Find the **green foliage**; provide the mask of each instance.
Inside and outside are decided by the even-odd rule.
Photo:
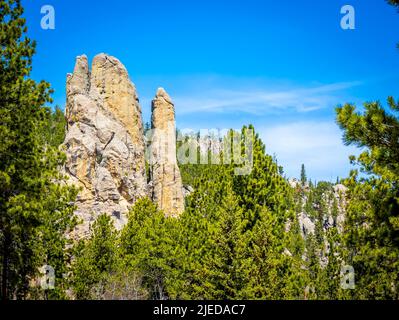
[[[81,240],[75,249],[75,258],[73,262],[72,273],[73,273],[72,282],[73,291],[77,299],[88,299],[92,298],[94,288],[108,277],[116,268],[118,259],[117,244],[117,234],[114,228],[111,219],[104,214],[99,216],[92,226],[92,237],[88,240]],[[100,293],[94,292],[98,295]]]
[[[138,201],[132,209],[129,215],[129,219],[128,223],[123,230],[121,236],[121,251],[125,260],[124,262],[128,268],[139,271],[143,278],[143,286],[148,293],[150,298],[155,299],[163,299],[168,295],[167,288],[171,281],[170,274],[173,273],[174,266],[178,261],[178,257],[175,253],[176,250],[173,236],[175,227],[176,220],[166,218],[163,212],[159,211],[149,199],[145,198]]]
[[[286,278],[289,265],[289,257],[283,254],[280,239],[276,236],[275,231],[278,222],[274,216],[266,209],[262,209],[262,211],[252,230],[245,233],[243,237],[243,241],[240,246],[241,258],[240,271],[245,285],[240,294],[240,298],[251,299],[278,299],[291,298],[289,291],[287,296],[284,295]]]
[[[214,299],[235,298],[234,280],[236,276],[236,246],[239,241],[240,220],[242,219],[242,213],[232,189],[232,180],[227,168],[223,167],[216,168],[207,167],[201,178],[197,180],[194,186],[194,193],[189,197],[186,210],[180,219],[181,231],[178,241],[183,261],[184,278],[182,282],[182,286],[178,293],[180,298]]]
[[[338,222],[339,209],[343,206],[341,194],[337,200],[337,195],[334,191],[333,184],[329,182],[318,182],[317,185],[301,186],[295,189],[295,193],[294,197],[296,204],[296,213],[302,212],[309,218],[314,225],[314,232],[306,232],[303,229],[303,242],[305,250],[298,249],[298,253],[303,252],[303,259],[301,260],[301,270],[295,271],[302,276],[302,282],[305,283],[304,299],[340,299],[346,297],[340,287],[342,260],[342,235],[338,230],[340,226]],[[301,237],[300,235],[295,238]]]
[[[254,135],[254,164],[250,174],[246,176],[234,175],[234,166],[205,166],[201,176],[195,180],[194,191],[188,199],[185,213],[180,217],[181,229],[178,242],[182,252],[183,261],[182,265],[184,272],[177,298],[216,299],[235,299],[239,298],[266,299],[291,298],[300,296],[300,281],[293,272],[297,256],[284,255],[283,250],[289,239],[293,242],[294,236],[284,236],[284,225],[288,217],[294,217],[288,210],[291,194],[286,181],[280,176],[278,167],[271,157],[265,154],[265,148],[258,136]],[[299,245],[297,251],[301,250]]]
[[[91,237],[85,240],[81,240],[74,249],[74,257],[71,270],[72,275],[69,284],[74,296],[77,299],[114,300],[136,300],[148,298],[148,292],[144,286],[142,274],[135,268],[130,265],[131,260],[131,256],[125,252],[121,240],[120,233],[115,230],[111,218],[105,214],[99,216],[92,226]],[[125,235],[130,226],[127,226],[124,230]],[[140,203],[137,207],[141,207]]]
[[[52,292],[50,299],[62,296],[60,287],[65,283],[62,279],[68,257],[65,249],[68,242],[63,235],[75,225],[72,203],[77,193],[73,188],[57,183],[63,179],[58,170],[66,158],[52,143],[47,141],[43,132],[49,131],[49,116],[51,112],[44,104],[51,101],[50,85],[44,81],[37,83],[29,78],[31,70],[32,58],[35,51],[35,43],[26,37],[27,28],[22,17],[23,9],[19,0],[0,1],[0,39],[1,43],[0,56],[0,218],[0,247],[1,299],[25,298],[30,290],[29,281],[38,277],[38,268],[46,263],[52,265],[56,272],[56,283],[57,289]]]
[[[195,179],[197,179],[201,177],[203,173],[207,166],[211,166],[209,165],[195,164],[179,164],[179,167],[181,174],[183,185],[188,186],[193,186],[195,182]]]
[[[305,166],[301,167],[301,184],[291,188],[275,158],[266,153],[266,148],[252,126],[244,127],[238,135],[243,139],[248,130],[254,133],[251,149],[254,162],[248,175],[237,175],[235,169],[241,164],[221,165],[180,164],[183,183],[195,189],[186,200],[186,211],[178,218],[168,218],[147,198],[138,200],[129,213],[128,222],[121,232],[115,230],[111,218],[104,214],[99,216],[92,226],[91,237],[73,246],[66,236],[77,224],[73,214],[77,190],[68,186],[59,171],[66,159],[59,148],[65,137],[65,120],[63,112],[57,107],[53,112],[45,104],[51,102],[51,86],[43,81],[38,83],[29,78],[36,44],[27,37],[23,9],[19,0],[0,0],[0,102],[0,298],[67,299],[69,288],[76,299],[368,299],[399,299],[399,103],[389,96],[387,109],[378,102],[366,103],[364,113],[356,113],[356,107],[350,104],[337,108],[337,121],[344,133],[344,142],[364,149],[360,156],[351,158],[352,163],[358,166],[343,183],[349,188],[345,196],[346,216],[343,233],[338,221],[344,203],[334,193],[333,184],[326,182],[308,183]],[[46,264],[55,269],[55,290],[44,290],[31,284],[38,279],[40,267]],[[355,269],[356,290],[341,289],[341,266],[351,264]],[[315,231],[302,235],[298,213],[306,214],[314,224]],[[232,141],[236,134],[230,131],[223,142]],[[398,0],[387,0],[391,5],[399,6]],[[146,122],[144,130],[148,132],[150,126]],[[219,158],[227,157],[224,149]],[[245,146],[243,142],[241,152],[244,157]],[[177,141],[178,148],[184,141]],[[197,147],[197,159],[201,156]]]
[[[307,182],[307,177],[306,173],[305,166],[303,163],[301,167],[301,172],[300,179],[302,186],[305,186]]]
[[[344,140],[346,144],[353,144],[365,149],[358,158],[352,157],[352,162],[360,168],[361,176],[358,170],[353,170],[350,176],[345,182],[349,189],[349,204],[347,210],[345,246],[346,244],[346,260],[355,268],[357,283],[357,287],[352,297],[361,299],[378,298],[398,298],[399,286],[398,276],[399,272],[399,133],[399,119],[397,115],[398,107],[393,98],[389,98],[388,102],[391,112],[387,109],[383,108],[379,102],[366,103],[364,114],[355,113],[355,106],[348,104],[342,107],[337,108],[337,122],[344,131]]]
[[[52,113],[49,109],[47,113],[48,120],[48,124],[43,132],[44,137],[43,138],[48,144],[55,148],[57,148],[64,142],[65,138],[66,119],[63,111],[57,106]]]
[[[115,282],[115,265],[136,275],[141,275],[140,290],[153,299],[237,299],[241,298],[262,299],[301,298],[304,286],[303,279],[297,276],[301,266],[300,261],[303,251],[303,247],[297,222],[290,232],[285,235],[284,226],[288,218],[295,219],[295,215],[289,212],[289,208],[292,195],[287,183],[279,174],[278,166],[270,156],[266,155],[264,147],[257,135],[255,140],[254,165],[249,176],[235,176],[234,165],[203,165],[190,180],[194,191],[187,199],[185,212],[178,218],[167,218],[150,200],[145,198],[137,201],[130,211],[128,222],[118,238],[112,231],[100,232],[99,230],[112,228],[108,223],[98,219],[94,229],[93,238],[81,246],[74,265],[74,290],[78,299],[109,296],[104,292],[93,295],[93,288],[107,288],[107,284]],[[97,252],[118,252],[113,255],[118,263],[108,261],[105,268],[101,263]],[[285,254],[284,250],[287,245],[294,254]],[[118,247],[111,247],[113,242],[119,243]],[[268,193],[261,192],[266,186]]]
[[[285,221],[292,216],[292,212],[288,210],[293,203],[290,194],[290,189],[288,183],[280,174],[277,164],[270,155],[266,154],[265,150],[265,146],[257,134],[254,134],[253,149],[253,166],[249,175],[235,175],[233,180],[234,184],[234,190],[240,200],[240,204],[244,210],[247,221],[247,228],[253,227],[260,215],[260,211],[267,207],[276,217],[278,221],[276,232],[283,232],[283,226]],[[253,126],[249,126],[249,130],[254,130]],[[243,132],[248,128],[244,127]]]
[[[200,133],[192,134],[187,136],[183,136],[178,130],[177,137],[178,135],[177,148],[185,152],[184,156],[188,159],[189,155],[195,163],[191,163],[192,161],[188,161],[188,163],[179,163],[179,167],[181,174],[183,185],[193,186],[196,179],[198,179],[202,176],[203,172],[208,166],[213,166],[210,164],[200,164],[200,151],[197,142],[200,136]],[[194,156],[191,155],[190,152],[195,152]]]
[[[341,244],[340,240],[340,236],[335,227],[332,227],[324,231],[321,242],[315,235],[311,234],[306,238],[306,254],[305,265],[307,270],[306,274],[307,278],[306,299],[331,300],[342,299],[342,291],[340,283],[341,279],[341,253],[339,249]]]

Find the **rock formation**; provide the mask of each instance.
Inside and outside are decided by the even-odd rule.
[[[151,134],[150,157],[150,168],[152,197],[159,207],[167,216],[178,216],[184,209],[184,201],[182,181],[176,158],[176,139],[175,116],[174,106],[171,99],[163,88],[159,88],[152,103],[152,117],[151,121],[152,127]]]
[[[145,144],[141,110],[135,87],[129,78],[127,70],[116,58],[100,53],[93,60],[90,71],[87,56],[77,57],[74,73],[67,76],[67,97],[66,108],[67,130],[64,146],[67,157],[64,172],[70,177],[69,182],[81,188],[76,203],[76,215],[83,220],[74,233],[76,238],[85,237],[90,234],[90,226],[99,214],[106,213],[113,217],[115,225],[119,230],[126,223],[128,210],[140,197],[149,196],[167,216],[178,216],[184,209],[184,192],[176,157],[176,138],[174,106],[169,96],[163,89],[159,89],[152,105],[152,132],[149,150],[151,182],[147,183],[145,164]]]
[[[149,194],[145,170],[144,139],[141,111],[135,87],[130,80],[126,69],[116,58],[101,54],[94,58],[90,72],[86,55],[77,58],[74,73],[67,78],[67,102],[66,106],[67,132],[64,144],[67,157],[65,168],[65,173],[70,177],[70,181],[82,188],[78,195],[76,215],[84,220],[76,231],[79,237],[87,236],[90,231],[90,225],[100,213],[106,213],[112,216],[117,228],[121,228],[126,222],[126,214],[129,208],[139,198]]]
[[[322,217],[315,217],[310,215],[306,208],[306,204],[309,200],[309,192],[312,190],[307,182],[304,186],[296,179],[290,179],[289,182],[292,188],[296,189],[297,191],[301,190],[302,194],[301,198],[299,199],[301,207],[301,211],[297,215],[298,221],[301,231],[302,237],[305,238],[310,234],[315,234],[316,224],[318,221],[322,226],[323,232],[327,232],[328,229],[336,226],[339,232],[343,232],[343,228],[347,203],[346,196],[347,189],[344,185],[340,184],[333,185],[329,190],[325,190],[321,197],[325,207],[325,211]],[[312,202],[313,208],[319,210],[321,203],[319,202]],[[336,204],[336,212],[334,213],[334,207]]]

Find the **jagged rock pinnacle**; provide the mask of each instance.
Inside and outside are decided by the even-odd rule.
[[[67,130],[64,146],[66,151],[67,159],[63,172],[70,177],[69,182],[81,188],[76,203],[76,215],[83,220],[74,233],[75,238],[90,236],[90,226],[99,214],[106,213],[114,218],[115,225],[119,230],[126,223],[128,210],[140,197],[149,196],[167,216],[178,216],[184,209],[184,198],[181,177],[176,157],[175,111],[172,100],[163,88],[159,88],[152,103],[152,124],[153,132],[150,148],[150,167],[151,183],[147,183],[145,164],[145,145],[141,109],[135,87],[130,80],[127,70],[118,59],[103,53],[94,57],[90,71],[87,57],[84,55],[77,57],[73,74],[67,75],[67,99],[66,108]]]
[[[67,78],[67,98],[66,115],[68,128],[64,144],[67,158],[64,170],[70,178],[70,182],[81,187],[76,204],[77,208],[76,214],[84,221],[76,231],[78,237],[83,237],[88,235],[90,231],[90,225],[100,213],[107,213],[114,218],[115,226],[120,229],[126,223],[126,213],[138,198],[148,195],[145,167],[143,126],[141,116],[141,110],[134,85],[130,81],[126,68],[115,58],[101,53],[93,59],[92,67],[90,72],[86,55],[77,57],[74,73]]]
[[[150,171],[152,182],[152,194],[153,200],[157,203],[159,208],[168,216],[177,216],[183,212],[184,208],[184,200],[181,176],[177,163],[176,154],[176,135],[174,106],[170,97],[163,88],[159,88],[152,103],[152,135],[151,148]]]

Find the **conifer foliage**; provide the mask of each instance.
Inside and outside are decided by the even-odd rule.
[[[299,180],[289,181],[276,159],[268,154],[266,147],[252,125],[244,126],[240,133],[228,132],[224,143],[249,131],[253,133],[251,169],[246,175],[237,174],[237,163],[214,165],[179,164],[183,179],[192,192],[186,197],[185,210],[179,218],[168,217],[148,198],[138,199],[129,211],[127,224],[119,231],[115,229],[112,219],[105,214],[98,216],[92,224],[90,238],[72,242],[67,235],[77,224],[74,214],[77,190],[67,184],[60,170],[65,160],[61,146],[65,133],[65,118],[59,107],[53,111],[45,105],[51,102],[51,89],[47,82],[35,82],[30,77],[36,44],[28,38],[20,0],[0,0],[0,277],[0,299],[11,299],[237,299],[399,299],[399,102],[389,96],[386,107],[378,102],[366,103],[361,114],[353,104],[337,107],[337,122],[344,134],[344,142],[363,148],[361,155],[350,159],[358,168],[352,171],[347,179],[338,180],[336,185],[329,182],[311,182],[302,164]],[[39,270],[44,264],[55,270],[55,289],[43,288],[35,284],[40,276]],[[354,287],[347,289],[342,285],[342,268],[348,265],[354,269],[356,282]],[[219,155],[222,160],[230,150],[225,149]],[[399,6],[398,0],[387,0],[391,5]],[[242,145],[242,157],[246,148]]]
[[[48,143],[42,133],[48,129],[51,110],[43,106],[50,101],[50,85],[43,81],[38,83],[29,78],[32,67],[32,58],[35,52],[35,43],[26,37],[25,20],[21,17],[23,9],[19,0],[0,1],[0,40],[1,44],[0,55],[0,214],[0,258],[1,288],[0,295],[2,299],[25,298],[29,291],[29,281],[34,279],[38,274],[38,268],[44,264],[51,265],[55,270],[57,283],[61,285],[67,257],[66,245],[67,241],[64,236],[64,232],[73,227],[74,223],[72,202],[76,194],[75,190],[59,183],[63,179],[58,170],[65,158],[59,150]],[[50,294],[57,295],[57,289]]]
[[[345,181],[349,188],[349,204],[347,212],[346,239],[347,259],[357,272],[358,288],[354,293],[354,298],[398,298],[399,286],[399,159],[399,104],[390,96],[387,103],[389,108],[385,108],[378,102],[365,103],[363,114],[355,112],[355,106],[348,104],[337,109],[337,122],[344,131],[344,141],[348,144],[353,144],[366,149],[357,157],[351,157],[352,162],[360,168],[352,171],[350,177]]]

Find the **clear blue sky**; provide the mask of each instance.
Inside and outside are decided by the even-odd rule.
[[[65,107],[65,75],[73,70],[75,56],[85,53],[91,60],[97,53],[103,52],[116,56],[126,67],[139,92],[145,122],[149,119],[151,100],[158,86],[163,86],[175,101],[178,127],[196,129],[239,128],[244,124],[253,123],[263,138],[269,153],[275,154],[289,176],[298,176],[301,163],[306,163],[309,177],[319,180],[323,179],[334,180],[336,176],[346,176],[349,170],[348,155],[356,150],[342,146],[340,132],[334,122],[334,106],[347,102],[360,103],[378,99],[384,101],[387,95],[399,96],[399,50],[395,48],[399,39],[399,13],[383,0],[333,0],[271,1],[264,0],[218,1],[198,0],[190,1],[80,0],[23,0],[30,36],[39,42],[35,58],[33,77],[38,80],[44,79],[50,82],[55,90],[54,99],[56,104]],[[55,6],[56,30],[41,30],[41,7],[47,4]],[[341,30],[341,6],[349,4],[355,8],[356,30]]]

